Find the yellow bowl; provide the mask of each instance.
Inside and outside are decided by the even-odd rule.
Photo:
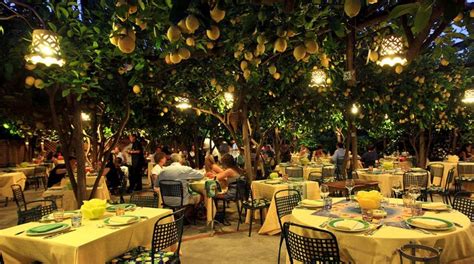
[[[363,198],[357,198],[359,205],[362,209],[369,209],[367,210],[375,209],[379,209],[380,207],[380,200],[371,199]]]

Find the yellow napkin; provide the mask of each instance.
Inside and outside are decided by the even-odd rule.
[[[110,222],[122,224],[126,224],[134,221],[136,219],[132,217],[124,217],[118,216],[114,216],[110,218],[109,221]]]
[[[446,209],[447,207],[447,205],[441,202],[436,202],[432,203],[426,203],[422,204],[422,208],[426,209],[430,209],[434,210],[439,209]]]
[[[318,200],[315,200],[305,199],[301,201],[301,205],[312,206],[321,206],[321,207],[323,206],[323,202]]]
[[[442,228],[447,227],[447,224],[443,222],[429,219],[419,218],[415,218],[413,219],[412,219],[411,223],[419,227],[424,228]]]
[[[341,221],[337,222],[336,227],[340,229],[347,230],[351,230],[355,229],[358,224],[358,222],[354,221],[346,220]]]

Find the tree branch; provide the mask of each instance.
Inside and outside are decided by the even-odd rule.
[[[407,39],[409,46],[411,45],[414,39],[413,33],[408,25],[407,16],[405,15],[401,17],[401,23]]]
[[[421,49],[425,49],[426,48],[441,34],[448,25],[449,24],[443,21],[439,25],[430,36],[426,39],[422,45]]]

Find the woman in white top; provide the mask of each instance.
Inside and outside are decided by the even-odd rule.
[[[159,175],[163,169],[164,165],[166,164],[167,158],[165,153],[161,152],[160,153],[156,153],[154,156],[155,165],[152,170],[151,173],[152,182],[154,183],[154,188],[156,191],[159,190],[158,186],[158,179]]]

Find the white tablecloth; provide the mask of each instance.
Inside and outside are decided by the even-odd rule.
[[[22,172],[16,172],[4,173],[0,172],[0,197],[3,197],[12,198],[13,196],[11,188],[11,185],[16,184],[18,184],[24,189],[26,181],[26,177],[24,173]]]

